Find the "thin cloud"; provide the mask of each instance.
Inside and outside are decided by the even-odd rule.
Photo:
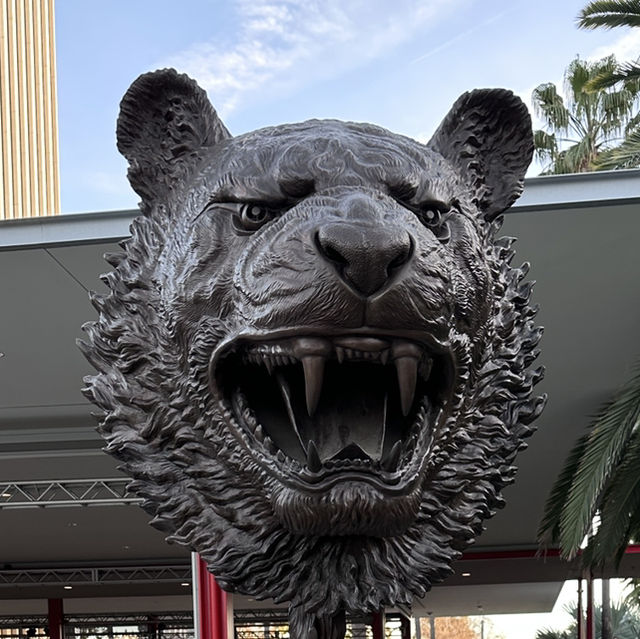
[[[452,11],[465,0],[395,0],[392,12],[386,0],[353,0],[347,3],[339,0],[236,0],[232,4],[239,24],[232,41],[223,45],[217,42],[199,43],[163,61],[160,66],[173,66],[195,77],[208,91],[221,114],[226,115],[264,91],[273,93],[295,90],[314,80],[334,76],[378,58],[412,37],[427,24],[435,25],[442,16]]]
[[[410,62],[412,64],[418,63],[452,46],[456,43],[463,40],[480,29],[485,27],[497,21],[509,13],[510,13],[514,10],[513,8],[507,11],[503,11],[485,20],[471,28],[463,32],[428,51]]]
[[[628,31],[620,36],[610,44],[598,47],[586,58],[591,61],[600,59],[612,54],[614,54],[619,62],[635,60],[640,56],[640,29],[636,28]]]

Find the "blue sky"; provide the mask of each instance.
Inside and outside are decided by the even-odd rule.
[[[587,59],[615,52],[621,57],[636,57],[640,51],[640,31],[579,31],[574,19],[586,0],[270,0],[189,0],[179,4],[172,0],[110,0],[106,2],[56,0],[56,31],[62,202],[63,213],[134,208],[138,200],[125,181],[126,164],[116,151],[114,130],[119,101],[131,82],[141,73],[170,65],[193,76],[208,92],[211,100],[234,135],[276,123],[322,117],[371,122],[426,142],[459,94],[474,87],[509,87],[528,101],[533,88],[544,81],[561,82],[564,69],[577,54]]]

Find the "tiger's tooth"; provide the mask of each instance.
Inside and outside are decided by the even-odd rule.
[[[344,360],[345,356],[344,348],[340,347],[336,347],[335,352],[336,350],[336,356],[339,363],[340,364],[342,364]]]
[[[306,448],[305,444],[300,434],[300,431],[297,422],[295,413],[292,406],[291,395],[291,390],[285,376],[280,372],[276,372],[276,378],[279,384],[289,419],[294,431],[298,438],[302,450],[303,452]]]
[[[426,357],[422,360],[420,368],[420,372],[424,380],[428,380],[430,376],[433,366],[433,358]]]
[[[266,366],[267,370],[270,375],[273,374],[274,365],[272,360],[268,357],[265,357],[263,361],[264,361],[264,365]]]
[[[400,459],[400,455],[402,446],[400,441],[397,441],[392,448],[389,454],[386,459],[382,462],[382,466],[386,471],[391,472],[396,470]]]
[[[257,441],[262,442],[264,441],[264,432],[261,425],[259,425],[255,428],[254,435],[255,436]]]
[[[305,381],[305,392],[307,411],[310,417],[313,417],[319,401],[322,389],[325,361],[325,356],[309,355],[302,358]]]
[[[400,400],[402,412],[405,417],[407,416],[413,403],[416,385],[418,360],[410,356],[403,356],[395,358],[395,362],[398,383],[400,396]]]
[[[307,467],[313,472],[320,472],[322,465],[318,451],[314,441],[310,440],[307,447]]]
[[[270,454],[275,454],[277,450],[277,448],[274,443],[272,439],[265,435],[263,444]]]
[[[388,363],[389,357],[389,351],[388,349],[383,351],[380,354],[380,360],[382,364],[382,365],[386,365]]]

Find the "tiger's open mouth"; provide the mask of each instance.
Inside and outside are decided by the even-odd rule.
[[[451,358],[442,352],[436,353],[416,341],[397,337],[347,334],[329,337],[305,336],[259,341],[240,339],[225,347],[224,352],[211,361],[212,387],[239,424],[259,445],[276,464],[295,466],[307,481],[322,480],[345,472],[386,477],[391,482],[431,435],[439,414],[451,392],[453,377]]]

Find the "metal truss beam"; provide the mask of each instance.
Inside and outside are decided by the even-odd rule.
[[[262,624],[277,625],[288,625],[288,616],[286,608],[276,609],[269,609],[258,608],[254,609],[234,609],[234,623],[236,626],[253,626]]]
[[[123,625],[127,623],[133,624],[138,623],[160,622],[167,623],[192,623],[194,615],[190,612],[155,612],[139,613],[104,614],[75,614],[65,615],[65,623],[67,624],[95,626],[96,625],[109,625],[114,624]]]
[[[125,584],[135,584],[191,582],[191,569],[189,564],[179,565],[128,567],[100,567],[78,568],[34,569],[0,570],[0,590],[4,587],[26,586],[61,585]]]
[[[48,625],[48,617],[40,615],[18,615],[4,616],[0,615],[0,629],[17,629],[31,627],[36,629],[40,629]],[[36,633],[36,637],[42,636],[42,633]],[[10,637],[13,635],[7,635]]]
[[[109,506],[133,504],[139,504],[142,500],[127,493],[127,487],[129,480],[125,478],[113,478],[109,479],[91,479],[53,480],[14,482],[0,482],[0,509],[36,508],[82,506]]]

